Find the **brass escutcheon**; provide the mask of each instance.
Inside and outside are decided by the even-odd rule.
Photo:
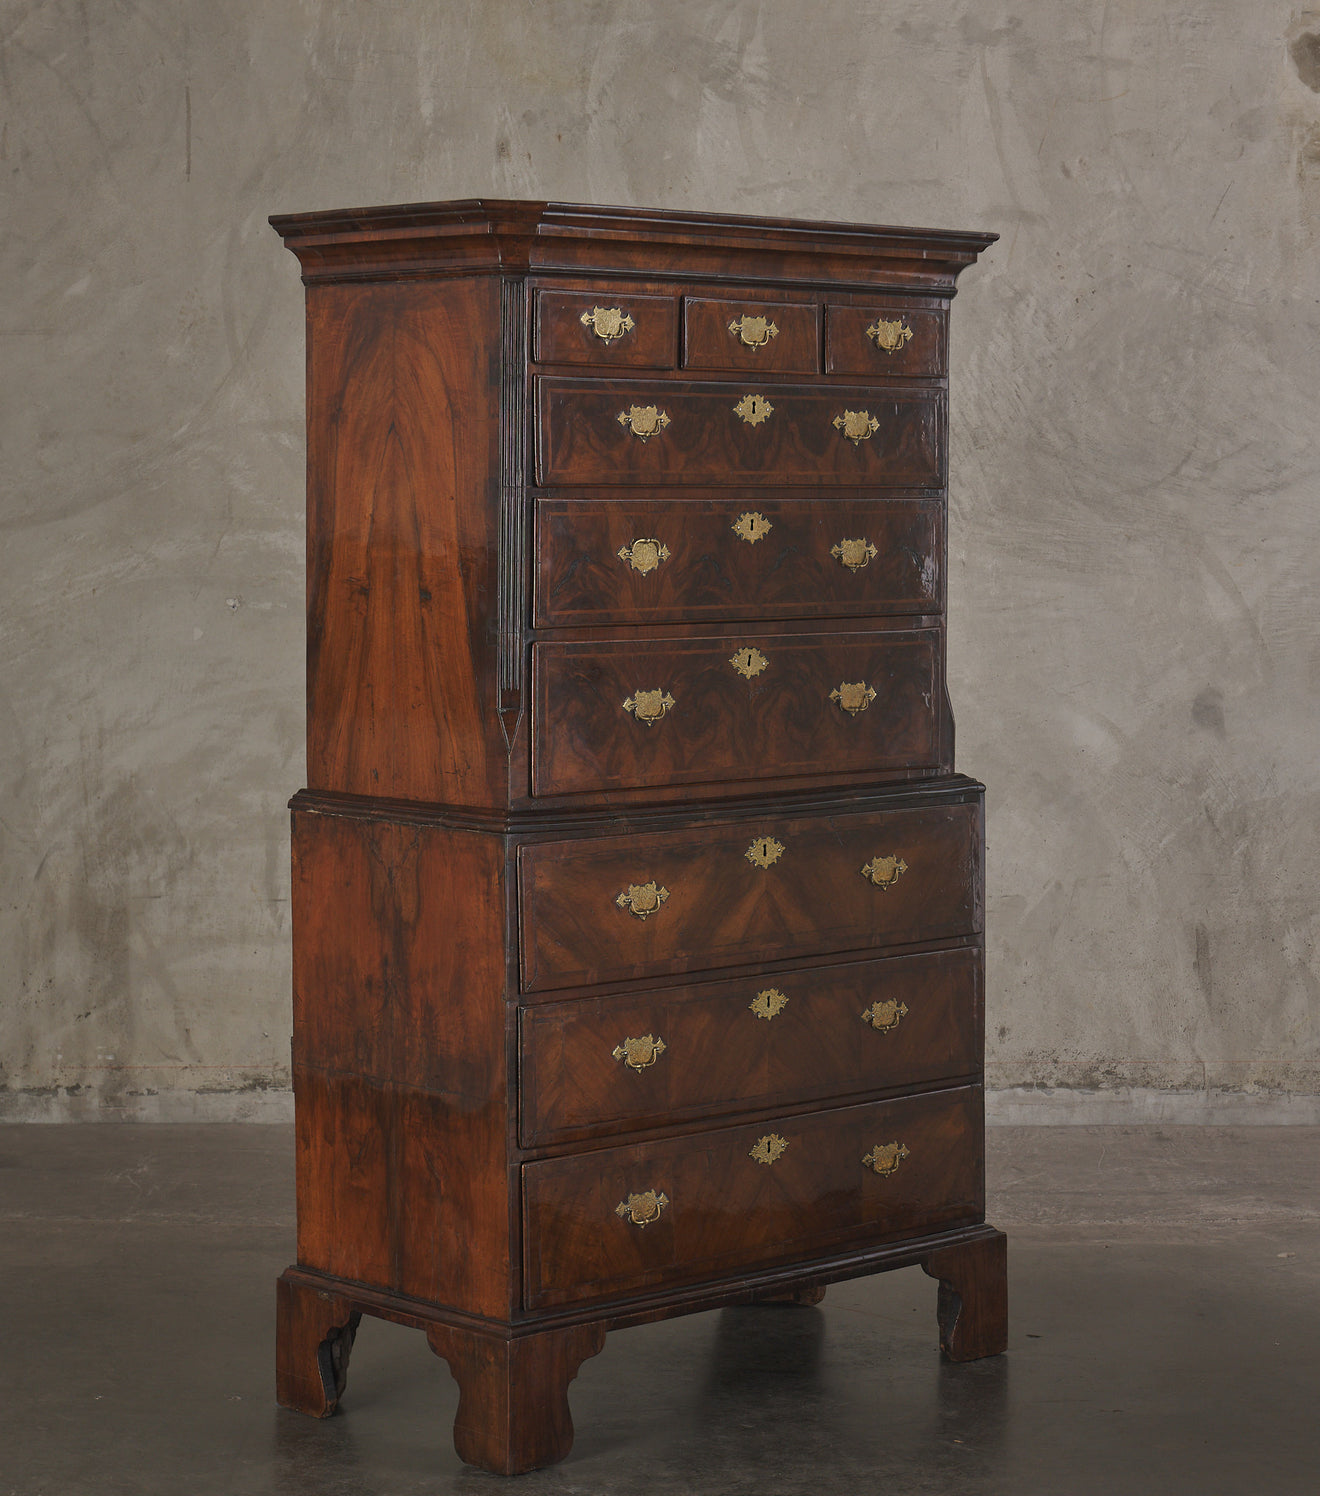
[[[890,321],[878,319],[866,331],[866,336],[874,341],[878,348],[890,355],[900,351],[913,337],[913,333],[903,320]]]
[[[763,396],[750,393],[743,396],[733,408],[734,412],[746,423],[754,427],[767,420],[774,410],[774,406]]]
[[[660,1055],[664,1053],[667,1047],[661,1038],[648,1034],[643,1036],[626,1038],[621,1045],[615,1047],[612,1054],[616,1061],[623,1061],[630,1068],[639,1071],[655,1064]]]
[[[841,708],[855,717],[861,712],[867,709],[877,694],[874,688],[865,682],[842,682],[839,687],[831,691],[829,699],[839,704]]]
[[[736,672],[747,679],[751,679],[763,672],[768,666],[768,659],[755,646],[747,646],[736,651],[729,662]]]
[[[888,891],[908,869],[908,865],[899,853],[886,856],[875,856],[861,870],[861,874],[878,887]]]
[[[630,546],[621,547],[617,553],[618,558],[628,564],[640,574],[645,575],[657,569],[661,563],[669,558],[671,553],[665,545],[655,538],[640,538],[634,540]]]
[[[896,1028],[903,1017],[907,1016],[909,1010],[906,1004],[889,998],[883,1002],[877,1001],[859,1015],[877,1031],[883,1033]]]
[[[670,1202],[667,1196],[662,1192],[649,1190],[639,1194],[631,1194],[616,1206],[615,1211],[618,1216],[640,1227],[644,1227],[659,1219],[660,1215]]]
[[[621,337],[635,327],[634,319],[620,308],[606,308],[597,306],[588,312],[583,312],[580,318],[582,325],[591,328],[599,338],[608,342]]]
[[[762,868],[768,868],[778,861],[785,850],[783,845],[770,835],[755,838],[744,855],[746,859],[755,866]]]
[[[772,988],[757,993],[748,1006],[758,1019],[771,1020],[785,1009],[789,1000],[780,990]]]
[[[630,885],[616,897],[616,904],[642,920],[657,912],[670,895],[668,890],[654,881],[641,885]]]
[[[729,333],[739,339],[745,346],[756,349],[766,346],[778,333],[777,325],[765,317],[755,317],[745,314],[738,319],[728,322]]]
[[[754,1160],[765,1165],[771,1165],[786,1151],[789,1145],[788,1141],[776,1134],[772,1133],[759,1139],[748,1155]]]
[[[843,539],[832,548],[830,554],[841,562],[843,566],[854,571],[866,567],[877,554],[877,547],[866,539]]]
[[[731,527],[734,532],[750,544],[754,544],[767,535],[773,526],[760,512],[744,512]]]
[[[884,1145],[876,1145],[862,1160],[864,1165],[871,1168],[877,1175],[886,1176],[895,1173],[901,1162],[911,1155],[905,1145],[895,1141]]]
[[[617,420],[641,440],[645,441],[650,437],[659,433],[670,424],[670,419],[664,411],[653,405],[645,406],[631,405],[628,410],[618,414]]]
[[[846,410],[840,415],[835,417],[832,424],[856,445],[870,438],[879,427],[879,420],[865,411],[852,411]]]
[[[637,720],[648,726],[660,719],[676,704],[675,698],[661,687],[651,690],[638,690],[622,704],[624,710],[634,714]]]

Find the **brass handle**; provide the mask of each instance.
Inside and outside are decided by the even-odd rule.
[[[618,558],[640,574],[645,575],[657,569],[659,565],[670,557],[670,550],[656,538],[637,538],[628,546],[621,547],[617,553]]]
[[[785,1009],[789,1000],[780,990],[772,988],[759,992],[748,1005],[755,1016],[760,1019],[771,1020]]]
[[[746,859],[755,866],[767,868],[777,862],[784,852],[784,846],[774,838],[769,836],[755,838],[744,855]]]
[[[910,1011],[906,1004],[893,999],[875,1002],[861,1013],[860,1017],[877,1031],[883,1033],[893,1030]]]
[[[666,413],[654,405],[642,406],[632,405],[625,411],[619,413],[617,417],[618,422],[643,441],[663,431],[670,423],[670,419]]]
[[[908,869],[908,865],[899,853],[882,857],[876,854],[861,870],[862,875],[878,887],[888,891]]]
[[[760,512],[752,511],[741,514],[731,527],[734,533],[750,544],[754,544],[767,535],[773,526]]]
[[[879,420],[866,411],[855,411],[845,410],[833,420],[832,424],[856,445],[870,438],[879,427]]]
[[[912,331],[903,319],[892,321],[877,318],[876,322],[866,329],[866,336],[876,343],[877,348],[891,355],[901,350],[914,336]]]
[[[729,662],[736,672],[746,679],[751,679],[763,672],[768,666],[768,659],[755,646],[746,646],[736,651]]]
[[[875,688],[864,682],[842,682],[838,687],[830,692],[829,699],[835,702],[845,711],[855,717],[861,712],[866,710],[877,695]]]
[[[649,727],[653,722],[661,719],[676,703],[672,695],[662,688],[646,690],[637,690],[622,703],[623,709],[633,714],[636,719]]]
[[[788,1141],[776,1134],[772,1133],[759,1139],[749,1153],[749,1157],[763,1165],[772,1165],[789,1147]]]
[[[583,312],[580,318],[582,325],[591,328],[598,337],[607,342],[614,340],[633,330],[635,323],[631,316],[618,307],[608,308],[597,306],[587,312]]]
[[[765,397],[757,394],[750,393],[743,396],[733,408],[734,412],[746,423],[754,427],[766,421],[776,408]]]
[[[640,1071],[655,1064],[660,1055],[664,1053],[667,1047],[662,1038],[649,1034],[639,1037],[628,1037],[611,1052],[616,1061],[623,1061],[630,1068]]]
[[[767,345],[778,333],[777,325],[765,317],[755,317],[745,314],[739,318],[728,323],[728,332],[749,348],[758,349]]]
[[[830,554],[841,562],[843,566],[854,571],[864,568],[877,554],[877,547],[864,537],[859,539],[844,539],[831,548]]]
[[[652,880],[642,885],[628,885],[626,890],[617,895],[616,904],[640,919],[644,920],[658,911],[669,896],[669,891]]]
[[[660,1215],[670,1202],[665,1193],[649,1190],[642,1193],[632,1193],[615,1207],[616,1215],[640,1227],[644,1227],[659,1219]]]
[[[877,1175],[888,1176],[896,1172],[901,1162],[910,1156],[909,1150],[901,1143],[895,1141],[884,1145],[875,1145],[871,1151],[863,1157],[862,1163],[873,1170]]]

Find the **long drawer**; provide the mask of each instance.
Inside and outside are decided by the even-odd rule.
[[[723,631],[715,635],[536,644],[533,649],[532,791],[536,795],[812,774],[869,775],[898,770],[936,770],[940,761],[939,632],[935,629],[872,629],[848,633],[780,633]]]
[[[980,1220],[984,1215],[981,1088],[967,1088],[806,1114],[528,1163],[523,1168],[525,1305],[538,1308],[666,1288],[695,1280],[796,1261]]]
[[[538,382],[537,474],[541,484],[685,483],[742,481],[775,486],[822,484],[874,487],[943,487],[945,476],[945,390],[931,385],[890,384],[861,386],[566,379],[543,377]]]
[[[518,855],[522,989],[532,992],[830,952],[865,951],[980,933],[982,916],[982,840],[980,799],[939,799],[934,803],[860,812],[751,820],[642,834],[523,844]]]
[[[521,1011],[520,1130],[525,1146],[545,1145],[604,1127],[634,1128],[741,1110],[766,1109],[970,1077],[979,1073],[982,1041],[982,962],[979,948],[961,948],[854,963],[810,966],[770,975],[593,999],[583,998],[528,1006]]]
[[[870,499],[702,500],[664,496],[628,498],[542,498],[537,500],[537,565],[534,620],[541,626],[576,626],[610,622],[632,623],[866,614],[920,614],[942,609],[943,501],[938,499]]]

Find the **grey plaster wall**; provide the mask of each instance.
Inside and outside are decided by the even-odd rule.
[[[962,766],[990,784],[990,1058],[998,1086],[1236,1095],[1319,1091],[1320,609],[1320,17],[1271,0],[1023,0],[1017,4],[922,0],[542,0],[326,0],[4,0],[0,7],[0,422],[4,585],[0,592],[0,1111],[11,1116],[257,1114],[281,1105],[288,1076],[287,795],[301,784],[302,301],[296,266],[264,222],[269,212],[489,194],[998,229],[1003,241],[963,279],[953,342],[951,678]]]

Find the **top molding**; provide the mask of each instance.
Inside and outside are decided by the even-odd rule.
[[[270,223],[301,263],[304,282],[553,271],[583,274],[701,277],[714,280],[902,286],[951,295],[958,273],[1000,236],[996,234],[511,200],[469,200],[271,216]]]

